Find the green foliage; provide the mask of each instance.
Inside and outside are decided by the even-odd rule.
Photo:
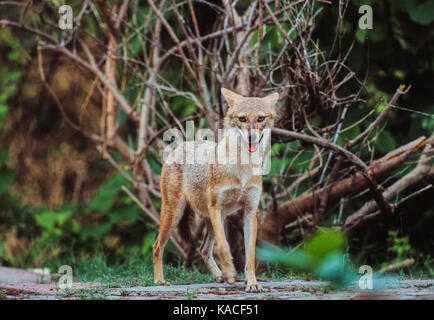
[[[145,258],[138,254],[133,254],[122,258],[112,259],[98,252],[96,252],[90,256],[77,257],[73,256],[61,259],[55,258],[46,260],[44,265],[52,270],[58,270],[60,265],[65,264],[72,266],[74,276],[83,281],[95,281],[111,287],[126,286],[147,286],[154,285],[153,280],[153,265],[152,261],[149,257]],[[213,279],[209,272],[203,269],[204,273],[197,271],[187,270],[184,264],[176,265],[165,265],[165,278],[172,284],[182,284],[203,283],[212,282]]]
[[[122,241],[117,233],[119,229],[133,228],[141,219],[142,211],[131,198],[121,190],[122,186],[129,186],[128,182],[122,175],[117,174],[102,184],[94,198],[82,208],[67,203],[55,210],[43,208],[24,208],[19,205],[15,207],[24,217],[25,225],[33,224],[37,227],[34,231],[26,230],[27,234],[33,238],[32,245],[24,252],[22,257],[5,256],[3,246],[0,237],[0,262],[5,261],[9,264],[17,266],[34,261],[41,261],[42,257],[49,259],[53,257],[66,257],[71,254],[71,246],[75,247],[73,254],[82,254],[86,255],[96,250],[100,250],[109,254],[121,255],[138,254],[148,258],[152,256],[152,246],[155,236],[155,232],[140,235],[143,239],[143,245],[133,239],[133,244],[129,243],[127,239]],[[82,215],[91,216],[96,213],[103,214],[103,218],[98,219],[97,223],[85,222]],[[5,161],[6,157],[4,153],[0,153],[0,160]],[[0,180],[0,188],[5,185],[5,180]],[[173,256],[174,250],[169,250]]]
[[[2,128],[4,119],[9,109],[8,100],[15,95],[18,81],[19,81],[22,75],[22,71],[19,69],[25,64],[24,52],[19,39],[13,35],[10,28],[0,28],[0,43],[2,43],[2,48],[7,52],[6,57],[7,65],[3,63],[0,72],[0,131]]]
[[[133,56],[134,55],[136,55],[142,52],[142,44],[141,44],[139,35],[135,35],[135,36],[131,38],[130,43],[131,48]]]
[[[191,290],[190,291],[188,287],[185,293],[186,300],[192,300],[196,298],[197,298],[197,293],[195,289]]]
[[[0,150],[0,212],[11,228],[30,240],[23,258],[6,255],[5,238],[0,233],[0,264],[25,265],[49,263],[49,259],[67,260],[77,258],[78,274],[89,280],[99,279],[120,281],[123,277],[134,283],[151,284],[152,274],[150,260],[142,261],[151,257],[152,247],[156,234],[155,226],[144,218],[141,210],[131,198],[122,191],[122,186],[131,187],[127,179],[118,174],[106,179],[93,199],[86,203],[78,205],[64,204],[58,208],[25,206],[9,194],[9,188],[15,177],[14,171],[8,167],[8,152]],[[362,79],[367,71],[366,88],[362,95],[366,102],[350,107],[337,143],[342,146],[365,130],[373,118],[383,111],[397,86],[402,83],[412,83],[413,87],[409,94],[418,89],[413,96],[400,97],[399,104],[433,115],[432,95],[429,87],[434,64],[431,29],[429,24],[433,22],[434,0],[396,0],[390,1],[352,0],[342,25],[343,48],[335,48],[333,54],[345,55],[345,41],[357,40],[345,63]],[[347,264],[346,245],[343,235],[331,230],[321,229],[306,240],[302,249],[276,254],[270,261],[281,261],[285,267],[337,281],[341,281],[338,270],[345,269]],[[13,108],[20,82],[32,69],[26,65],[25,51],[36,39],[27,35],[18,38],[8,27],[0,28],[0,131],[6,126],[8,114]],[[370,146],[383,155],[404,142],[423,135],[430,135],[434,130],[434,117],[392,109],[388,116],[386,127],[374,132],[370,138],[378,137]],[[271,175],[264,177],[264,184],[269,186],[272,179],[280,186],[288,187],[292,182],[291,174],[306,172],[313,155],[313,148],[295,141],[290,143],[277,143],[272,146]],[[143,59],[141,40],[145,39],[148,26],[155,22],[148,5],[140,1],[133,11],[129,9],[128,36],[123,44],[139,62]],[[328,56],[332,42],[331,21],[336,21],[337,3],[325,6],[315,1],[313,10],[318,17],[312,24],[314,31],[312,39]],[[260,66],[277,56],[286,40],[275,26],[263,25],[260,55]],[[161,70],[169,85],[188,91],[191,85],[185,81],[183,66],[176,57],[172,62],[169,58]],[[182,118],[194,115],[198,108],[192,99],[174,95],[168,105],[176,116]],[[90,14],[84,14],[81,23],[91,37],[102,38],[98,6],[90,2],[89,7]],[[389,234],[389,252],[395,261],[410,255],[408,237]],[[357,29],[357,7],[365,4],[372,5],[374,10],[374,30]],[[179,267],[168,268],[168,280],[174,283],[185,281],[198,282],[197,275]],[[128,77],[124,96],[130,103],[134,102],[142,85],[142,79]],[[161,174],[161,165],[148,153],[146,159],[154,173]],[[283,28],[293,40],[300,35],[291,23],[282,23]],[[295,192],[298,196],[313,185],[308,178]],[[123,129],[129,124],[125,113],[120,111],[117,118]],[[164,15],[169,23],[174,25],[176,20],[172,9]],[[371,110],[376,110],[367,121],[353,125]],[[258,44],[258,31],[255,31],[250,42],[251,48]],[[162,200],[151,195],[151,200],[158,211]],[[336,95],[341,96],[341,90],[355,92],[351,85],[344,85]],[[176,251],[170,241],[167,250],[175,258]],[[156,121],[159,127],[166,126],[165,122],[157,116]],[[32,16],[32,20],[36,26],[41,22],[39,16]],[[74,1],[74,12],[79,12],[81,3]],[[348,212],[354,212],[356,205],[348,203]],[[106,256],[94,259],[95,252],[103,252]],[[131,256],[138,256],[137,260],[122,260]],[[249,1],[237,4],[245,9]],[[207,126],[205,119],[200,119],[200,126]],[[211,281],[208,274],[199,279]],[[323,16],[326,24],[318,27]],[[166,113],[158,104],[160,114]],[[129,142],[135,148],[138,141]],[[367,155],[362,153],[362,159],[368,159]],[[170,44],[165,40],[164,49]],[[286,54],[291,54],[291,45]],[[323,125],[312,121],[312,125]],[[281,274],[289,275],[291,270]],[[47,15],[43,18],[53,19]],[[117,265],[108,263],[116,261]]]
[[[85,212],[89,213],[93,211],[107,211],[113,204],[115,200],[115,196],[120,192],[122,186],[126,185],[127,181],[125,177],[124,177],[119,173],[110,179],[102,185],[99,189],[98,193],[91,201],[86,207]]]
[[[174,113],[181,118],[185,118],[192,115],[196,110],[196,104],[194,101],[183,96],[177,96],[170,100],[170,106]]]
[[[407,9],[410,15],[410,17],[414,22],[425,25],[432,23],[434,20],[434,14],[433,16],[434,8],[434,1],[432,0],[428,0],[424,2],[416,4],[415,5],[415,1],[410,1],[406,0],[407,5]]]
[[[384,268],[391,264],[402,262],[404,260],[411,257],[412,250],[410,245],[408,236],[399,237],[399,232],[395,230],[389,230],[388,233],[387,244],[388,242],[388,251],[391,252],[394,258],[391,262],[387,263],[382,263],[382,268]]]
[[[375,24],[375,28],[371,29],[365,29],[357,28],[357,29],[355,33],[355,37],[358,42],[363,43],[368,39],[372,40],[374,42],[380,42],[384,40],[387,36],[388,32],[387,27],[385,24],[379,23],[378,22]]]
[[[344,130],[339,134],[337,142],[338,145],[343,146],[347,143],[346,142],[355,138],[361,133],[361,130],[359,125],[354,125],[351,120],[345,120],[344,123],[343,128],[345,128],[345,130]]]
[[[305,240],[303,249],[296,248],[289,251],[286,251],[276,247],[270,246],[265,246],[258,249],[258,258],[264,261],[276,263],[290,270],[294,270],[311,273],[317,278],[327,280],[333,284],[338,286],[347,284],[353,279],[355,274],[349,264],[347,255],[345,252],[347,247],[345,235],[340,231],[329,228],[319,228],[316,232]]]
[[[434,132],[434,116],[429,118],[429,117],[424,116],[416,114],[414,114],[413,113],[412,118],[416,120],[412,122],[415,122],[413,123],[419,122],[422,129],[426,130],[425,131],[428,135],[433,132]],[[434,105],[433,105],[428,108],[427,107],[427,112],[431,114],[434,114]]]
[[[24,56],[24,51],[20,43],[20,39],[13,35],[10,28],[0,28],[0,43],[2,43],[2,48],[7,52],[6,57],[7,65],[2,64],[0,71],[0,130],[3,128],[6,115],[9,110],[9,100],[15,95],[18,82],[21,78],[22,72],[20,69],[23,65],[25,61]],[[14,172],[7,167],[8,155],[6,151],[0,149],[0,196],[5,195],[7,192],[9,186],[14,178]],[[0,198],[0,205],[2,204],[2,200]]]
[[[0,196],[6,194],[9,186],[11,182],[12,182],[14,178],[14,174],[13,170],[12,170],[0,165]]]
[[[396,143],[394,138],[390,133],[389,131],[385,130],[383,130],[378,136],[375,146],[382,153],[387,153],[397,148]]]
[[[342,253],[346,247],[346,240],[345,235],[341,232],[337,230],[326,228],[319,228],[318,231],[306,240],[304,248],[305,252],[313,257],[318,261],[324,258],[328,255],[337,251]]]

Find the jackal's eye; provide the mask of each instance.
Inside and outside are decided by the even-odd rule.
[[[264,116],[260,116],[259,118],[258,116],[257,122],[262,122],[266,119],[265,118]]]
[[[237,119],[241,122],[246,122],[246,120],[247,122],[246,117],[240,117]]]

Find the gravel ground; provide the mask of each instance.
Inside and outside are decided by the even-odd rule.
[[[356,283],[345,289],[333,289],[327,282],[298,280],[284,281],[273,281],[259,282],[265,291],[261,293],[244,293],[244,282],[237,282],[232,285],[226,284],[212,283],[184,285],[156,286],[144,286],[112,288],[96,283],[85,283],[75,282],[71,289],[59,289],[57,283],[47,283],[47,278],[29,271],[0,267],[0,299],[58,300],[71,299],[114,299],[118,300],[173,299],[216,299],[220,300],[227,299],[243,300],[268,299],[298,300],[323,299],[329,300],[389,299],[413,299],[434,300],[434,280],[398,280],[384,281],[378,285],[382,289],[377,288],[374,280],[374,290],[361,290]]]

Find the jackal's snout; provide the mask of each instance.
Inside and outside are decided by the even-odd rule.
[[[258,137],[255,131],[257,131],[254,129],[250,129],[247,136],[248,144],[248,150],[251,152],[257,151],[256,150],[259,144]]]
[[[257,141],[256,142],[257,138],[255,132],[250,131],[248,134],[248,138],[249,146],[253,146]]]

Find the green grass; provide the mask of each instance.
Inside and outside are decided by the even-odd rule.
[[[139,286],[149,286],[153,285],[153,265],[151,259],[144,259],[138,256],[131,257],[125,261],[121,262],[108,263],[106,258],[102,254],[98,254],[87,260],[59,261],[60,260],[47,261],[46,266],[50,268],[53,273],[62,265],[66,264],[71,266],[73,270],[73,276],[84,282],[99,282],[103,285],[112,287]],[[212,276],[207,272],[196,271],[187,269],[184,264],[179,263],[178,265],[166,264],[164,266],[165,279],[172,284],[187,284],[213,282]]]
[[[85,282],[97,282],[101,283],[101,287],[97,290],[94,288],[85,290],[81,293],[84,298],[104,298],[105,293],[104,288],[119,288],[137,286],[153,286],[153,264],[150,258],[145,259],[137,255],[121,261],[108,262],[108,259],[102,254],[98,253],[87,259],[70,257],[70,259],[56,259],[44,262],[44,267],[49,267],[52,273],[57,273],[58,268],[62,265],[71,265],[73,272],[73,277]],[[164,270],[165,280],[172,284],[214,283],[214,279],[202,263],[199,268],[192,270],[186,269],[184,261],[180,260],[177,262],[173,263],[164,262]],[[282,269],[273,264],[268,264],[265,268],[263,266],[257,270],[257,276],[260,280],[265,279],[273,281],[288,280],[308,280],[312,279],[312,275],[305,273],[298,273]],[[237,277],[240,280],[244,280],[244,274],[240,273]]]
[[[69,261],[65,260],[60,260],[46,261],[45,266],[50,268],[52,273],[56,273],[59,267],[64,264],[70,265],[73,270],[73,276],[81,281],[88,282],[98,282],[102,285],[98,288],[93,288],[85,289],[79,294],[82,299],[103,299],[107,296],[108,288],[120,288],[136,286],[153,286],[153,264],[151,259],[145,259],[139,256],[132,256],[121,261],[108,262],[106,257],[102,254],[96,254],[88,259],[81,259],[73,258]],[[172,284],[180,284],[211,283],[215,280],[202,264],[198,270],[188,270],[182,260],[178,262],[173,263],[165,262],[164,267],[165,280]],[[294,272],[287,268],[283,268],[277,264],[273,263],[262,264],[257,269],[257,276],[260,280],[264,279],[273,281],[290,280],[312,280],[316,278],[312,274],[305,272]],[[427,278],[431,275],[424,270],[423,271],[415,266],[409,270],[396,275],[400,278],[412,277],[417,278]],[[194,293],[186,293],[186,298],[194,298]],[[237,279],[244,280],[244,274],[242,273],[237,275]],[[424,262],[429,266],[432,265],[433,260]],[[121,293],[122,296],[127,294],[127,292]]]
[[[313,279],[313,275],[311,273],[303,272],[296,272],[280,266],[274,263],[268,263],[266,270],[262,271],[261,269],[257,270],[257,279],[265,279],[273,281],[296,280],[308,280],[308,281]]]

